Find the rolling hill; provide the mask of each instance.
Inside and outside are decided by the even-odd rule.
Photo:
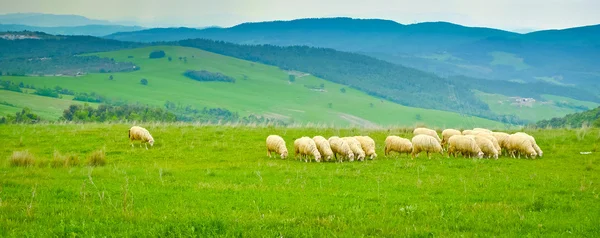
[[[90,19],[86,17],[78,15],[62,15],[56,14],[34,13],[13,13],[9,14],[0,14],[0,24],[12,24],[33,26],[40,27],[68,27],[90,25],[115,25],[115,23],[108,21],[102,20]]]
[[[360,91],[299,72],[288,72],[275,67],[233,58],[196,49],[176,46],[154,46],[94,54],[99,56],[113,58],[117,61],[130,61],[140,66],[141,70],[125,73],[113,73],[114,80],[108,80],[109,74],[90,74],[79,77],[27,77],[5,76],[1,79],[33,85],[38,88],[60,86],[76,92],[95,92],[104,96],[132,103],[139,103],[162,107],[168,101],[197,108],[224,108],[245,115],[258,115],[290,122],[323,124],[372,126],[377,125],[402,125],[409,126],[419,123],[436,126],[471,127],[477,125],[491,127],[502,127],[500,123],[479,118],[441,111],[408,107],[370,96]],[[235,83],[213,82],[198,82],[182,75],[187,70],[202,70],[221,73],[236,79]],[[155,50],[165,50],[167,57],[159,59],[148,59],[149,53]],[[293,83],[289,81],[289,73],[298,75]],[[149,81],[147,87],[139,83],[142,77]],[[20,102],[7,99],[7,104],[16,104]],[[64,108],[56,108],[59,112]]]
[[[0,31],[33,31],[42,32],[55,35],[80,35],[99,36],[103,36],[119,32],[144,30],[144,27],[134,26],[110,25],[95,25],[73,26],[42,27],[36,26],[23,25],[15,24],[0,24]]]
[[[245,23],[229,28],[213,28],[200,30],[187,28],[150,29],[141,31],[116,33],[106,37],[110,39],[147,42],[158,41],[171,41],[195,38],[203,38],[243,44],[269,44],[282,46],[301,45],[330,48],[343,51],[357,52],[395,63],[445,76],[462,75],[479,78],[533,82],[542,80],[559,84],[570,85],[599,94],[600,69],[594,66],[600,54],[600,25],[560,30],[544,31],[522,34],[487,28],[467,27],[445,22],[433,22],[405,25],[391,21],[372,19],[327,18],[323,19],[303,19],[288,21]]]

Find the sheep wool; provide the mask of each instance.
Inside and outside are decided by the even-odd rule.
[[[360,142],[361,147],[365,153],[365,155],[371,159],[371,160],[377,157],[377,155],[375,151],[376,147],[375,141],[370,137],[368,136],[355,136],[354,138]]]
[[[529,137],[533,147],[537,154],[537,156],[542,157],[543,153],[543,152],[539,146],[538,146],[536,141],[534,137],[526,133],[522,132],[518,132],[514,134],[521,134],[526,136]]]
[[[316,162],[320,162],[321,155],[320,154],[317,148],[315,143],[311,138],[307,137],[302,137],[297,139],[294,141],[295,155],[296,158],[299,155],[304,158],[305,162],[309,162],[308,156],[313,156]]]
[[[492,132],[492,137],[493,135],[496,139],[501,148],[501,149],[505,149],[507,147],[508,137],[511,136],[507,133],[501,132]],[[499,153],[501,152],[500,150]]]
[[[350,161],[354,161],[355,156],[350,147],[344,140],[339,137],[335,136],[328,138],[328,141],[333,152],[335,157],[337,158],[337,155],[340,155],[339,160],[339,162],[342,162],[344,157]]]
[[[269,135],[266,140],[267,154],[271,159],[271,152],[274,152],[280,155],[281,159],[285,159],[288,155],[288,151],[284,139],[278,135]]]
[[[483,135],[475,135],[474,138],[477,144],[483,153],[487,158],[491,158],[498,159],[498,151],[490,139],[487,137]]]
[[[400,153],[406,153],[407,155],[412,152],[413,148],[412,142],[408,139],[397,136],[387,136],[385,142],[384,154],[387,156],[393,151]]]
[[[129,140],[130,138],[131,145],[133,148],[133,141],[138,140],[140,140],[140,148],[142,143],[144,143],[146,147],[147,150],[148,148],[146,143],[151,144],[149,145],[153,146],[154,140],[148,130],[142,127],[136,126],[134,126],[129,129],[128,134]]]
[[[527,134],[516,133],[509,136],[507,145],[507,149],[512,158],[516,158],[516,154],[520,158],[521,154],[528,158],[530,157],[534,159],[537,155],[530,137]]]
[[[473,135],[455,135],[450,138],[448,142],[448,154],[456,157],[457,154],[460,153],[465,157],[473,157],[482,158],[483,153],[477,144],[475,140]]]
[[[420,134],[415,136],[412,139],[413,150],[411,154],[412,159],[413,158],[421,153],[419,152],[425,151],[429,159],[430,157],[429,153],[438,153],[442,154],[442,148],[439,142],[440,141],[439,139],[429,135]]]
[[[428,135],[433,137],[438,140],[438,143],[441,143],[442,140],[441,140],[436,131],[428,128],[415,128],[413,131],[413,135]]]
[[[454,129],[446,129],[442,131],[442,145],[447,145],[448,141],[448,139],[452,136],[456,135],[460,135],[462,134],[461,131]]]
[[[342,139],[348,144],[351,150],[355,156],[357,160],[362,161],[364,161],[365,155],[365,153],[361,146],[360,142],[353,137],[343,137]]]
[[[313,141],[314,141],[321,156],[325,161],[330,161],[331,159],[334,155],[329,143],[329,141],[322,136],[317,136],[313,137]]]

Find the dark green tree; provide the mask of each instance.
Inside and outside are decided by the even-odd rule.
[[[140,80],[140,83],[143,85],[148,85],[148,80],[144,78]]]

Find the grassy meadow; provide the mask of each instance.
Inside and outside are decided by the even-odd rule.
[[[145,124],[157,142],[148,150],[130,146],[127,136],[128,124],[39,124],[35,125],[0,125],[0,237],[96,236],[177,237],[183,236],[348,237],[410,237],[451,236],[555,237],[559,236],[600,237],[600,131],[596,129],[562,129],[529,131],[544,151],[544,157],[536,160],[502,158],[498,160],[451,158],[437,154],[428,160],[424,154],[413,160],[404,155],[383,156],[383,141],[388,134],[410,137],[410,129],[376,129],[293,128],[182,124]],[[301,136],[368,135],[376,139],[378,158],[372,161],[335,163],[311,163],[267,157],[264,140],[268,134],[279,134],[286,140],[288,149],[292,151],[293,140]],[[15,151],[28,151],[35,163],[29,167],[11,166],[9,160]],[[107,162],[104,166],[87,166],[90,157]],[[69,157],[71,162],[68,166],[60,160]]]
[[[352,125],[366,127],[377,125],[394,125],[413,126],[416,122],[432,126],[470,127],[477,125],[492,127],[505,127],[500,122],[443,111],[408,107],[374,97],[346,86],[330,82],[310,75],[296,78],[292,84],[288,79],[288,72],[275,67],[229,57],[191,48],[172,46],[155,46],[128,50],[98,53],[94,55],[111,58],[118,62],[132,62],[141,68],[137,71],[122,73],[99,73],[76,77],[55,76],[44,77],[33,76],[27,77],[4,76],[0,79],[32,85],[39,88],[59,86],[77,92],[94,92],[112,99],[161,107],[168,101],[189,105],[198,109],[219,107],[237,112],[242,116],[253,114],[290,122],[323,124],[339,126],[347,126]],[[77,102],[69,100],[48,99],[48,103],[32,103],[33,112],[39,112],[46,120],[56,120],[67,106],[64,102]],[[212,82],[198,82],[182,75],[187,70],[204,70],[221,73],[236,79],[236,83]],[[2,96],[2,101],[12,104],[25,106],[26,99]],[[155,50],[165,50],[166,57],[158,59],[149,59],[148,54]],[[61,107],[47,113],[51,101],[60,102]],[[325,92],[313,91],[308,87],[318,87],[324,85]],[[0,115],[13,112],[11,110],[0,107]],[[145,86],[139,83],[141,79],[147,79],[149,83]],[[113,75],[113,80],[109,80],[109,75]],[[24,98],[31,94],[22,94]],[[31,101],[38,100],[32,96]],[[340,91],[345,88],[345,93]]]

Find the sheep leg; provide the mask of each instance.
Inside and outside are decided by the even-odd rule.
[[[147,143],[147,142],[144,143],[146,150],[148,150]]]
[[[271,152],[268,148],[267,150],[267,155],[270,159],[271,157]]]

